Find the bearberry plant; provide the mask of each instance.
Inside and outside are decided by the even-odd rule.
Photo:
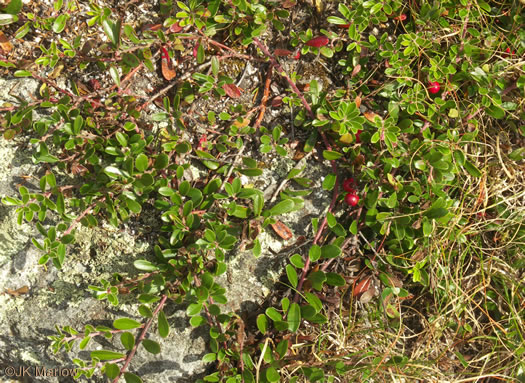
[[[136,353],[163,353],[157,337],[166,338],[172,330],[165,310],[169,305],[183,304],[192,327],[204,326],[209,333],[208,350],[202,360],[211,366],[201,382],[311,382],[402,380],[441,381],[491,379],[521,381],[525,378],[524,241],[525,182],[524,175],[525,21],[522,2],[361,0],[337,2],[310,2],[253,0],[161,1],[148,21],[136,22],[125,14],[134,2],[116,4],[55,0],[52,7],[39,12],[18,0],[12,0],[0,10],[0,64],[5,78],[34,78],[39,84],[37,93],[0,106],[0,128],[4,139],[30,143],[33,163],[43,166],[37,187],[19,186],[18,194],[4,195],[1,202],[16,209],[18,222],[32,222],[40,234],[31,240],[41,252],[39,264],[63,268],[80,225],[93,229],[104,221],[116,227],[150,213],[157,218],[151,255],[135,259],[136,275],[115,274],[88,287],[96,298],[118,307],[124,294],[132,297],[142,318],[118,317],[110,327],[92,325],[88,317],[84,328],[60,327],[50,339],[54,353],[89,349],[90,359],[74,359],[79,377],[103,374],[112,381],[141,382],[132,370]],[[287,261],[275,290],[256,313],[234,313],[225,309],[227,289],[218,282],[235,250],[248,249],[258,258],[266,248],[260,237],[261,231],[276,232],[284,241],[291,237],[290,229],[279,220],[288,214],[307,209],[306,200],[322,194],[323,215],[311,218],[305,235],[284,256]],[[272,159],[286,159],[295,164],[273,194],[257,186]],[[300,176],[313,166],[326,173],[318,180]],[[97,339],[117,340],[103,350],[93,346]]]

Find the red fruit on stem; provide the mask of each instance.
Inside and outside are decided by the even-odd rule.
[[[431,94],[435,94],[439,92],[440,90],[440,86],[439,82],[433,81],[435,82],[429,82],[429,85],[428,90]]]
[[[406,14],[402,14],[394,18],[397,20],[400,21],[405,21],[407,18]]]
[[[353,178],[349,178],[345,180],[342,185],[343,188],[346,192],[355,194],[355,188],[354,190],[355,182]]]
[[[361,132],[362,134],[362,130],[358,130],[358,132],[356,134],[356,143],[360,143],[361,142],[360,137]]]
[[[359,196],[355,195],[357,194],[352,194],[350,193],[345,196],[345,202],[349,205],[353,207],[357,205],[359,201]]]
[[[300,55],[300,51],[299,49],[293,58],[296,60],[298,60],[300,58],[301,54]]]
[[[507,53],[503,56],[506,57],[508,57],[510,54],[511,56],[515,54],[515,51],[511,51],[510,47],[507,47],[505,51]]]
[[[326,45],[329,43],[329,39],[325,36],[319,36],[310,40],[305,43],[307,46],[314,47],[318,48]]]

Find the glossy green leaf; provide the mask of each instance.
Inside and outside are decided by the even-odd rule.
[[[293,288],[297,287],[298,281],[298,277],[295,268],[291,265],[290,264],[286,266],[286,271],[288,279]]]
[[[111,360],[124,358],[127,355],[122,353],[108,350],[97,350],[91,352],[91,358],[96,358],[100,360]]]
[[[134,374],[129,372],[125,372],[124,374],[124,378],[126,382],[127,383],[143,383],[142,379],[138,376]]]
[[[155,271],[159,269],[157,266],[150,262],[145,260],[135,260],[134,263],[135,268],[142,271]]]
[[[295,332],[299,328],[301,320],[301,313],[300,306],[296,303],[292,303],[290,306],[287,317],[288,327],[288,328],[291,332]]]
[[[327,160],[336,160],[342,157],[343,155],[341,153],[329,150],[324,150],[323,153],[323,157]]]
[[[158,354],[162,351],[161,350],[160,344],[150,339],[144,339],[142,342],[142,344],[147,351],[153,354]]]
[[[164,312],[165,311],[161,310],[158,315],[158,328],[159,334],[162,338],[166,338],[169,334],[170,330],[170,327]]]
[[[122,334],[121,332],[120,339],[122,344],[126,350],[130,351],[132,349],[135,344],[135,339],[133,335],[129,332],[123,332]]]
[[[121,318],[114,320],[113,325],[114,328],[120,330],[127,330],[141,327],[142,323],[132,319],[128,318]]]
[[[256,324],[257,322],[257,327],[259,330],[263,335],[267,333],[266,332],[268,328],[268,323],[267,316],[264,314],[259,314],[257,317]]]

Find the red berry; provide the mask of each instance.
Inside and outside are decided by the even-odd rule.
[[[345,196],[345,202],[351,206],[353,207],[357,205],[359,201],[359,196],[358,196],[355,194],[350,193]]]
[[[356,134],[356,143],[360,143],[361,142],[360,137],[361,132],[362,134],[362,130],[358,130],[358,132]]]
[[[355,180],[352,178],[348,178],[343,182],[342,186],[345,191],[350,193],[354,193],[355,195],[355,190],[354,188],[355,184]]]
[[[431,94],[435,94],[439,92],[440,90],[440,86],[439,82],[429,82],[429,86],[428,90]]]
[[[510,55],[511,55],[511,56],[515,54],[515,51],[511,51],[510,47],[507,47],[505,51],[507,53],[504,56],[506,57]]]

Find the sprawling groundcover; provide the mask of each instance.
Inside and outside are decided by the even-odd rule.
[[[0,197],[0,292],[0,368],[4,377],[50,382],[73,380],[125,382],[347,382],[370,381],[472,382],[525,381],[525,20],[523,1],[284,0],[142,1],[10,1],[0,3]]]

